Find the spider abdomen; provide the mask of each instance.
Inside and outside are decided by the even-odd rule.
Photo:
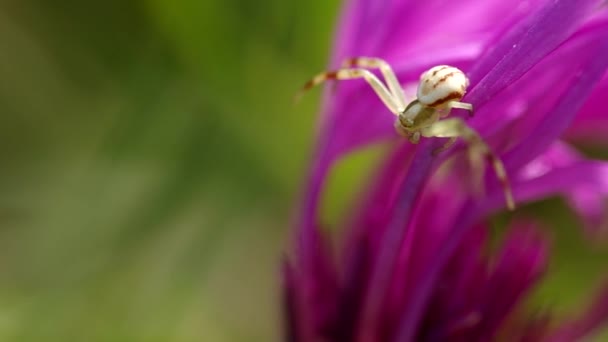
[[[451,101],[459,101],[464,95],[469,83],[468,79],[462,71],[454,67],[445,65],[441,65],[432,68],[422,74],[417,93],[417,98],[419,102],[427,106],[434,107],[438,107]]]

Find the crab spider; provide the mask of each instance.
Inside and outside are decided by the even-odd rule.
[[[378,58],[359,57],[347,59],[343,64],[341,69],[320,73],[306,83],[296,96],[296,100],[307,90],[328,80],[344,80],[362,78],[369,84],[387,108],[396,116],[395,127],[397,133],[409,139],[412,143],[417,144],[421,137],[432,137],[449,138],[448,143],[434,152],[439,152],[449,148],[459,136],[469,145],[468,153],[475,180],[481,183],[485,159],[490,161],[496,175],[502,186],[507,206],[511,210],[515,209],[515,204],[507,175],[503,163],[494,153],[482,137],[461,118],[447,118],[452,108],[457,108],[467,110],[471,116],[473,112],[473,106],[469,103],[460,102],[464,95],[469,82],[465,74],[457,68],[445,65],[436,66],[423,73],[421,76],[417,91],[417,98],[406,104],[403,90],[392,69],[388,63]],[[386,85],[374,74],[366,69],[379,69],[385,81]]]

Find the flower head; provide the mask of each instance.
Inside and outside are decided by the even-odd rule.
[[[462,143],[437,156],[432,152],[444,143],[438,139],[426,139],[414,146],[395,135],[392,115],[364,82],[349,81],[326,90],[319,131],[319,138],[297,229],[295,258],[285,265],[286,300],[292,341],[487,341],[502,337],[511,340],[575,340],[595,329],[608,315],[606,308],[594,306],[585,317],[556,329],[548,325],[548,316],[516,315],[521,299],[539,279],[547,266],[549,247],[536,224],[520,220],[509,229],[501,250],[493,256],[486,255],[485,218],[505,207],[502,188],[491,172],[486,172],[482,199],[463,180],[470,177]],[[347,0],[339,26],[330,67],[337,68],[342,60],[355,56],[378,56],[391,63],[404,89],[414,89],[422,72],[439,63],[456,66],[470,78],[470,89],[464,99],[476,108],[475,117],[467,121],[501,158],[511,179],[515,199],[519,204],[561,194],[580,215],[589,233],[598,234],[607,231],[608,162],[586,159],[560,138],[566,136],[577,138],[607,122],[602,113],[608,81],[608,10],[599,0],[460,1],[456,7],[440,0],[416,1]],[[326,179],[333,164],[348,152],[379,141],[386,141],[392,147],[347,226],[346,241],[335,263],[332,249],[320,228],[318,209]],[[608,306],[608,288],[599,296],[601,305]],[[595,138],[602,141],[601,131],[596,131]]]

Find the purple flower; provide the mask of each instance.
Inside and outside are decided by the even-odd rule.
[[[424,139],[415,146],[394,134],[394,118],[364,81],[345,81],[326,88],[316,149],[298,223],[294,258],[285,263],[284,278],[288,341],[487,341],[501,339],[512,341],[575,341],[593,332],[608,316],[608,286],[601,290],[594,304],[581,317],[555,325],[548,314],[531,315],[521,308],[521,301],[546,270],[550,249],[537,224],[522,218],[510,226],[500,251],[488,257],[485,219],[505,207],[504,194],[499,182],[489,169],[484,176],[484,196],[476,195],[466,180],[471,174],[464,152],[467,146],[461,143],[436,156],[433,152],[445,142],[436,138]],[[330,69],[336,69],[344,59],[355,56],[382,57],[392,65],[410,100],[421,72],[440,64],[454,65],[465,72],[470,80],[469,90],[463,101],[474,104],[475,117],[466,120],[502,159],[510,177],[515,200],[519,205],[559,194],[579,213],[587,234],[598,236],[608,233],[608,162],[587,159],[561,138],[605,143],[608,121],[604,105],[608,90],[608,10],[600,0],[461,1],[351,0],[346,2],[339,25]],[[323,231],[318,212],[326,180],[334,164],[348,153],[376,142],[384,142],[390,149],[350,216],[344,220],[346,235],[339,251],[332,247]],[[460,110],[452,110],[452,115],[465,117]]]

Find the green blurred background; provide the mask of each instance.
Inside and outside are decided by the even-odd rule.
[[[316,106],[315,95],[296,109],[291,102],[294,92],[308,75],[302,65],[323,66],[337,5],[320,0],[300,3],[274,1],[145,0],[139,1],[11,0],[0,2],[0,267],[0,341],[186,341],[263,340],[278,339],[278,266],[310,144]]]
[[[270,341],[280,339],[279,262],[288,241],[290,224],[312,143],[318,91],[294,108],[291,97],[302,82],[325,65],[339,1],[156,0],[108,1],[44,0],[3,0],[0,9],[0,341]],[[539,291],[538,302],[570,308],[578,297],[563,295],[571,289],[589,289],[605,255],[585,248],[575,230],[565,230],[556,244],[559,253],[551,283]],[[354,158],[337,167],[343,176],[332,183],[329,215],[339,216],[344,195],[366,158]],[[533,211],[551,211],[557,203],[535,207]],[[571,277],[573,268],[582,276]]]

